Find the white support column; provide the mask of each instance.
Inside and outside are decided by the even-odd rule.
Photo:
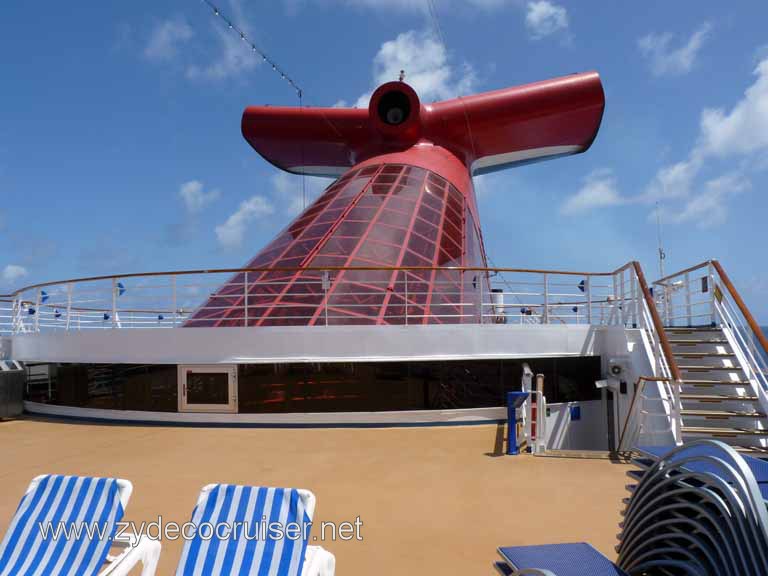
[[[590,326],[592,323],[592,297],[591,280],[591,276],[587,276],[585,279],[585,285],[587,300],[587,322]]]
[[[688,327],[693,326],[692,305],[691,294],[690,277],[687,271],[684,276],[685,294],[686,314]]]
[[[247,327],[249,318],[248,309],[248,296],[249,298],[248,291],[249,293],[248,284],[248,273],[247,270],[244,274],[244,288],[243,295],[244,301],[243,299],[244,307],[244,327]]]
[[[40,328],[40,316],[41,310],[40,312],[41,296],[41,290],[42,289],[38,288],[36,294],[35,312],[34,325],[35,332],[39,332]]]
[[[716,284],[714,270],[714,269],[710,261],[707,268],[708,280],[708,286],[710,297],[710,307],[711,325],[717,326],[718,322],[716,306],[715,301],[715,288]]]
[[[549,297],[548,274],[544,272],[543,277],[544,300],[543,321],[544,324],[549,324]]]
[[[113,277],[112,282],[112,297],[111,318],[111,322],[112,328],[116,328],[117,308],[117,279]]]
[[[72,299],[73,289],[73,284],[68,282],[67,287],[67,297],[66,320],[66,330],[70,330],[71,318]]]
[[[174,274],[171,278],[171,298],[173,314],[172,319],[172,325],[174,328],[177,324],[178,318],[177,293],[177,278]]]

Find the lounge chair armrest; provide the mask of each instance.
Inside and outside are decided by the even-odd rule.
[[[137,540],[133,538],[131,542],[115,542],[115,546],[123,549],[118,555],[114,556],[111,555],[107,557],[108,565],[98,576],[127,576],[138,563],[142,564],[141,576],[154,576],[161,552],[161,545],[159,541],[148,539],[150,538],[143,537]]]
[[[333,554],[319,546],[307,546],[304,564],[302,572],[302,576],[333,576],[335,572],[335,557]]]

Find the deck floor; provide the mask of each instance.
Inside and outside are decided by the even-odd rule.
[[[311,488],[318,500],[315,521],[352,521],[360,515],[363,541],[321,543],[337,556],[337,574],[491,574],[497,546],[554,542],[588,541],[613,559],[628,466],[605,460],[521,457],[498,457],[501,436],[496,426],[371,429],[251,429],[118,426],[24,419],[0,423],[0,536],[4,532],[29,481],[38,474],[53,473],[123,477],[134,482],[134,491],[125,519],[187,522],[201,486],[214,482]],[[164,542],[159,574],[172,574],[180,555],[182,542]]]

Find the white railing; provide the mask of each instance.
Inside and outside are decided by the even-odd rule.
[[[635,383],[633,396],[621,432],[618,445],[618,453],[631,452],[643,438],[642,444],[649,445],[669,445],[670,435],[672,440],[676,445],[682,445],[681,416],[681,406],[679,392],[679,383],[673,381],[667,377],[647,377],[641,376]],[[645,386],[650,383],[656,387],[649,395]],[[661,436],[661,441],[649,440],[647,436],[654,437]],[[659,425],[658,420],[663,420],[665,424]],[[655,419],[649,426],[649,418]]]
[[[464,323],[623,325],[653,330],[633,262],[613,272],[593,273],[501,268],[418,268],[232,269],[133,274],[76,279],[32,285],[0,298],[0,333],[16,334],[60,330],[167,328],[185,326],[250,326],[283,324],[326,325],[350,323],[391,324]]]
[[[758,384],[758,391],[768,406],[768,342],[743,300],[718,261],[710,260],[654,282],[655,297],[667,326],[708,326],[722,328],[734,351],[748,379]]]

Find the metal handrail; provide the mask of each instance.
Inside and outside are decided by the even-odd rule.
[[[28,333],[51,329],[90,329],[151,327],[170,328],[192,320],[198,325],[217,325],[220,320],[229,325],[254,326],[263,319],[306,320],[309,325],[327,323],[348,316],[361,317],[381,323],[428,319],[450,322],[506,323],[519,317],[521,323],[572,323],[637,325],[640,309],[635,264],[631,261],[615,271],[592,273],[522,268],[394,266],[232,268],[97,276],[28,285],[0,298],[0,302],[11,303],[10,317],[0,319],[0,330]],[[398,297],[397,309],[380,309],[375,315],[365,297],[381,293]],[[348,286],[338,280],[356,271],[388,273],[370,278],[350,277]],[[498,282],[500,273],[519,274],[516,278],[501,278],[506,289],[490,291],[491,287]],[[422,288],[420,276],[425,277],[431,272],[430,289]],[[581,276],[579,284],[568,279]],[[283,311],[271,316],[272,310]]]
[[[588,276],[610,276],[620,271],[623,267],[611,272],[592,272],[564,271],[541,269],[470,267],[439,267],[417,266],[400,267],[394,266],[357,266],[341,267],[337,266],[315,267],[266,267],[244,268],[198,269],[191,270],[130,273],[74,278],[65,280],[51,281],[24,286],[8,294],[0,294],[0,298],[14,298],[20,293],[35,289],[58,285],[80,283],[116,279],[161,276],[174,276],[208,274],[221,274],[261,272],[292,272],[377,271],[456,271],[461,272],[468,271],[510,273],[548,274],[559,275]]]
[[[768,341],[748,308],[727,274],[718,260],[711,260],[710,263],[717,272],[726,288],[744,317],[748,325],[760,343],[765,353],[768,354]]]
[[[628,427],[630,420],[633,416],[637,399],[641,391],[647,382],[664,382],[670,385],[679,385],[679,382],[673,382],[670,378],[664,377],[654,377],[640,376],[635,383],[633,396],[625,418],[621,433],[617,450],[620,453],[624,451],[624,443]],[[673,391],[672,399],[675,404],[674,409],[675,413],[679,411],[679,406],[677,396]],[[672,415],[673,420],[677,419],[677,414]]]
[[[677,382],[682,381],[682,376],[672,352],[671,345],[668,339],[662,322],[640,264],[636,260],[633,264],[644,299],[652,320],[654,331],[658,336],[662,351],[670,371],[673,380]]]

